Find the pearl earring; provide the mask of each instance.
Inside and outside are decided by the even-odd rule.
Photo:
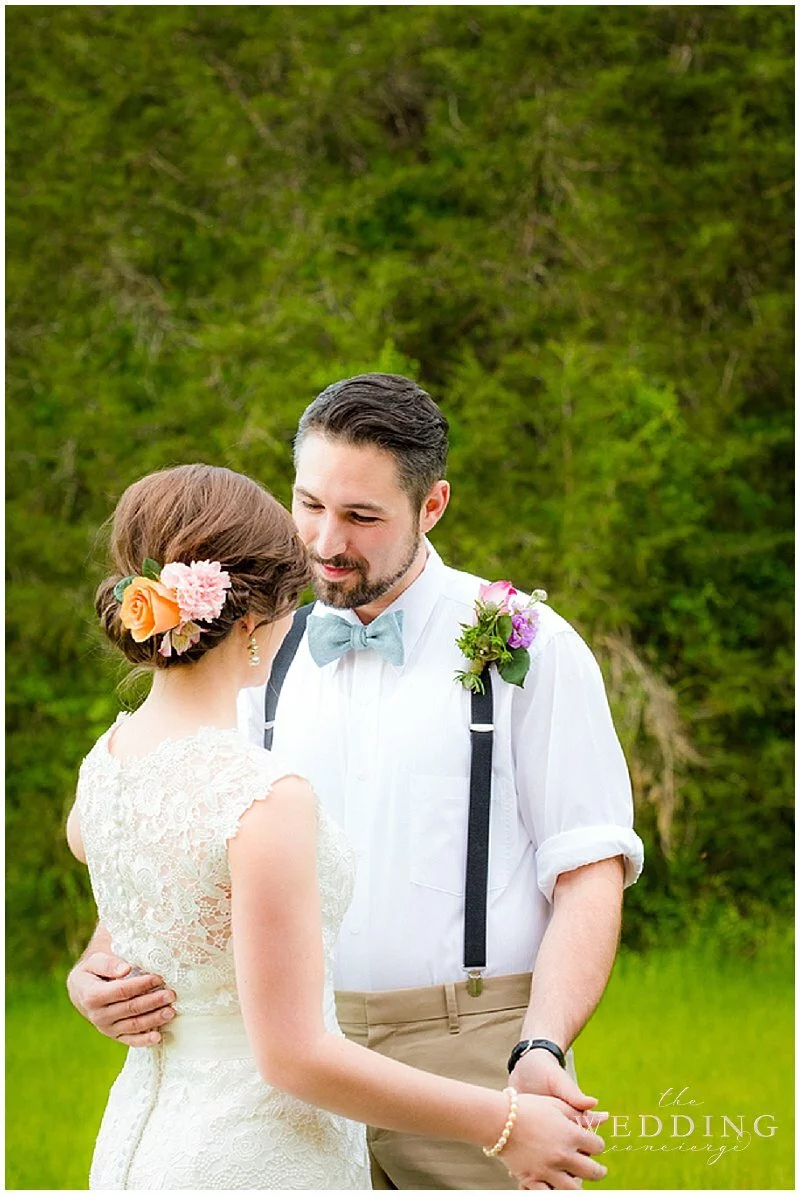
[[[257,642],[254,634],[251,634],[247,646],[249,658],[249,666],[256,667],[260,664],[260,659]]]

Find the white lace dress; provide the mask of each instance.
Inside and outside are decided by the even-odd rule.
[[[177,995],[176,1013],[159,1046],[130,1048],[123,1069],[112,1088],[95,1149],[90,1178],[91,1189],[207,1189],[350,1190],[370,1187],[364,1126],[303,1103],[267,1085],[259,1075],[248,1044],[237,998],[231,938],[231,894],[227,844],[252,801],[266,798],[271,785],[286,772],[264,751],[250,745],[234,730],[203,729],[192,737],[166,742],[145,758],[120,760],[110,755],[106,744],[113,727],[100,738],[81,766],[77,799],[81,829],[99,916],[110,932],[114,952],[144,970],[160,974]],[[324,1012],[327,1029],[337,1034],[331,972],[332,952],[354,883],[354,856],[342,832],[318,806],[318,866],[326,966]]]

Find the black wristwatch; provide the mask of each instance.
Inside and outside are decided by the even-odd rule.
[[[509,1075],[523,1056],[533,1049],[544,1049],[550,1052],[557,1060],[562,1069],[566,1069],[566,1061],[565,1054],[557,1044],[547,1039],[526,1039],[519,1042],[515,1045],[508,1060],[507,1066]]]

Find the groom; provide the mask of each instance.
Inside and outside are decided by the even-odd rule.
[[[448,568],[425,538],[445,512],[451,488],[444,478],[448,424],[429,394],[398,375],[368,374],[336,383],[318,396],[301,418],[295,449],[294,516],[312,559],[318,602],[283,683],[274,723],[274,751],[312,782],[325,806],[348,834],[359,862],[356,891],[338,943],[336,979],[338,1018],[348,1036],[372,1048],[434,1071],[498,1087],[510,1080],[518,1089],[556,1095],[582,1111],[594,1102],[578,1088],[567,1051],[602,996],[617,948],[622,888],[640,874],[643,848],[633,830],[629,780],[595,660],[576,632],[550,608],[540,604],[524,686],[513,686],[494,674],[493,744],[485,924],[487,963],[481,978],[466,980],[464,967],[465,867],[471,762],[470,697],[453,676],[467,664],[455,641],[473,617],[480,579]],[[103,1032],[128,1044],[149,1045],[169,1016],[174,993],[158,988],[158,976],[134,976],[111,954],[109,937],[101,926],[67,982],[73,1003]],[[381,1131],[372,1134],[373,1185],[385,1189],[502,1189],[516,1186],[499,1162],[470,1147]],[[264,691],[244,690],[241,723],[256,742],[265,741]]]

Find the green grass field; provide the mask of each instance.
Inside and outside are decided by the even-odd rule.
[[[601,1006],[578,1042],[576,1056],[580,1081],[618,1119],[603,1129],[609,1175],[600,1188],[625,1190],[660,1189],[794,1189],[792,960],[785,949],[744,962],[693,953],[621,955]],[[46,981],[36,985],[10,985],[7,994],[6,1049],[6,1186],[10,1189],[85,1189],[92,1146],[110,1083],[122,1064],[124,1050],[94,1032],[71,1008],[62,985]]]

